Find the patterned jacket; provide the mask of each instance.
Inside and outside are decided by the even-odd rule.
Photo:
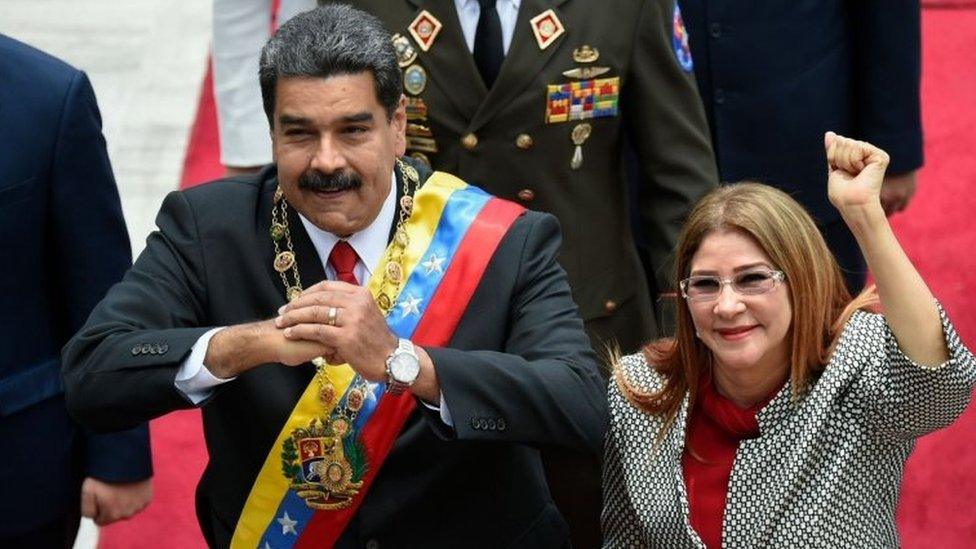
[[[793,403],[789,381],[758,415],[761,436],[741,443],[731,475],[723,525],[723,546],[737,548],[770,547],[891,547],[899,545],[894,517],[904,465],[918,437],[952,423],[965,409],[976,381],[976,359],[962,343],[940,307],[949,360],[933,369],[917,365],[902,353],[883,316],[858,311],[853,315],[824,371],[809,391]],[[656,448],[654,440],[662,424],[661,418],[642,411],[628,402],[615,382],[610,384],[609,396],[611,416],[604,467],[604,548],[636,547],[699,548],[705,547],[689,523],[687,494],[681,466],[688,416],[687,395],[674,425]],[[656,390],[663,381],[638,353],[621,359],[624,372],[639,388]]]

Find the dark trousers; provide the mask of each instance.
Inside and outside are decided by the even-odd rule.
[[[80,522],[80,512],[76,510],[52,522],[47,523],[29,531],[12,536],[0,536],[0,547],[7,549],[70,549],[74,544]]]

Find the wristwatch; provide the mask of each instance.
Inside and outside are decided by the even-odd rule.
[[[396,349],[389,355],[386,361],[387,385],[387,392],[395,396],[401,394],[415,382],[420,372],[420,366],[418,357],[410,340],[400,338]]]

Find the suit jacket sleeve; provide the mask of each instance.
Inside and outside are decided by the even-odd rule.
[[[873,0],[850,3],[852,7],[851,26],[855,47],[855,114],[861,138],[886,150],[891,158],[889,173],[900,174],[920,168],[923,162],[923,149],[920,108],[921,49],[920,42],[920,6],[918,0]]]
[[[176,409],[193,407],[191,403],[175,388],[174,381],[182,360],[188,355],[193,345],[209,328],[205,326],[204,271],[199,239],[194,216],[183,193],[173,192],[167,196],[156,221],[159,230],[149,235],[146,248],[122,282],[113,287],[103,301],[95,308],[86,324],[63,350],[63,375],[69,412],[85,425],[100,430],[124,429]]]
[[[629,130],[639,162],[641,184],[640,193],[641,224],[644,228],[651,262],[655,267],[654,279],[660,291],[670,291],[672,256],[684,218],[698,199],[718,184],[717,168],[711,146],[707,122],[696,85],[693,71],[684,71],[678,62],[672,44],[672,28],[675,5],[674,0],[646,0],[641,5],[630,74],[623,86],[622,114],[630,124]]]
[[[443,395],[454,421],[454,431],[446,429],[437,413],[421,407],[436,432],[447,438],[515,442],[537,445],[556,445],[599,452],[602,448],[607,419],[605,384],[571,295],[565,273],[555,261],[560,242],[558,223],[551,215],[531,214],[522,217],[506,236],[493,259],[518,257],[518,277],[507,310],[508,336],[503,349],[495,351],[481,350],[468,351],[444,348],[425,348],[433,360]]]
[[[81,326],[92,309],[112,284],[120,280],[131,263],[130,246],[115,182],[101,129],[101,120],[93,90],[85,74],[78,71],[71,82],[61,118],[51,176],[50,249],[54,255],[55,289],[60,315],[58,328],[65,340]],[[128,482],[148,478],[152,473],[148,426],[141,424],[124,433],[97,434],[83,429],[86,464],[85,474],[110,482]]]

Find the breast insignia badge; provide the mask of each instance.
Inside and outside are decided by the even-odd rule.
[[[565,28],[552,8],[547,10],[532,18],[530,22],[535,38],[540,49],[544,50],[557,40],[559,37],[565,33]]]
[[[426,52],[428,51],[443,27],[442,23],[427,10],[422,10],[408,27],[408,31],[418,44],[421,49]]]
[[[585,44],[573,50],[573,61],[581,65],[577,67],[563,72],[562,74],[568,78],[583,80],[598,77],[612,70],[608,67],[594,66],[590,64],[596,62],[600,55],[599,50]]]
[[[407,37],[397,33],[392,36],[392,40],[396,53],[398,61],[398,65],[402,68],[408,67],[410,65],[416,60],[418,55],[416,50]]]
[[[403,84],[405,91],[412,95],[418,95],[422,93],[426,87],[428,77],[425,69],[421,65],[413,64],[405,69],[403,79]]]

